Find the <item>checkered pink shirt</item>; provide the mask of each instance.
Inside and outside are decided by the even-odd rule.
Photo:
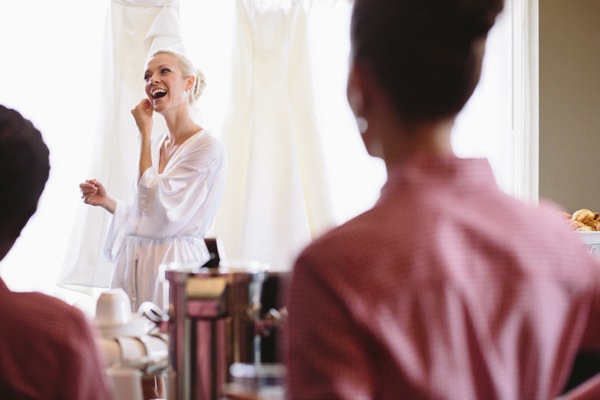
[[[480,399],[553,399],[565,383],[577,350],[581,347],[600,347],[600,304],[597,300],[599,285],[600,265],[562,219],[556,207],[527,205],[501,192],[496,185],[489,164],[484,160],[417,156],[406,162],[391,173],[378,202],[372,209],[314,241],[297,259],[288,293],[289,317],[285,342],[289,398],[294,399],[455,399],[459,400]]]
[[[59,400],[102,400],[111,398],[102,370],[102,360],[92,333],[84,315],[77,309],[58,299],[39,293],[25,293],[11,292],[0,278],[0,399]]]

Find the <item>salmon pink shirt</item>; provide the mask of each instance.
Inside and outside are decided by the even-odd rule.
[[[534,207],[504,193],[497,187],[489,164],[486,160],[416,156],[391,171],[376,206],[316,240],[297,258],[288,294],[289,317],[285,342],[289,399],[486,399],[554,399],[565,385],[577,350],[600,348],[599,260],[587,252],[580,238],[567,226],[558,208],[547,204]]]
[[[103,371],[104,360],[97,347],[94,334],[84,314],[76,308],[58,299],[41,293],[31,292],[11,292],[2,279],[0,279],[0,399],[57,400],[109,400],[111,395],[107,381]]]

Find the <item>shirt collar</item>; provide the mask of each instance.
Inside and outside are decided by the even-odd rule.
[[[498,187],[489,162],[482,158],[459,158],[454,155],[443,155],[417,154],[408,158],[390,169],[387,180],[381,191],[383,195],[400,187],[413,186],[444,186],[469,189]]]

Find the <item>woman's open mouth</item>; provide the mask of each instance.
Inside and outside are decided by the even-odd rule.
[[[155,89],[151,94],[152,98],[155,100],[163,97],[166,96],[167,92],[166,90],[162,89]]]

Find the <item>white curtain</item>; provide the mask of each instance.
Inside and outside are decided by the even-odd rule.
[[[130,111],[145,95],[143,88],[143,69],[147,56],[157,48],[169,48],[179,51],[184,51],[179,29],[178,0],[112,0],[106,31],[104,84],[102,118],[103,124],[99,128],[96,151],[93,155],[93,178],[100,180],[114,197],[127,200],[137,169],[139,140],[136,126]],[[108,287],[114,267],[103,258],[103,247],[111,216],[105,210],[81,204],[72,231],[66,254],[65,270],[58,284],[97,287]],[[155,130],[160,129],[161,118],[155,120]]]
[[[213,228],[214,234],[222,239],[227,259],[231,261],[246,261],[251,260],[268,263],[274,269],[289,269],[298,251],[316,235],[334,224],[334,220],[324,164],[322,147],[315,109],[312,74],[308,44],[308,17],[306,8],[299,2],[270,2],[236,0],[236,29],[233,57],[231,109],[223,125],[222,137],[225,142],[230,162],[223,201]]]

